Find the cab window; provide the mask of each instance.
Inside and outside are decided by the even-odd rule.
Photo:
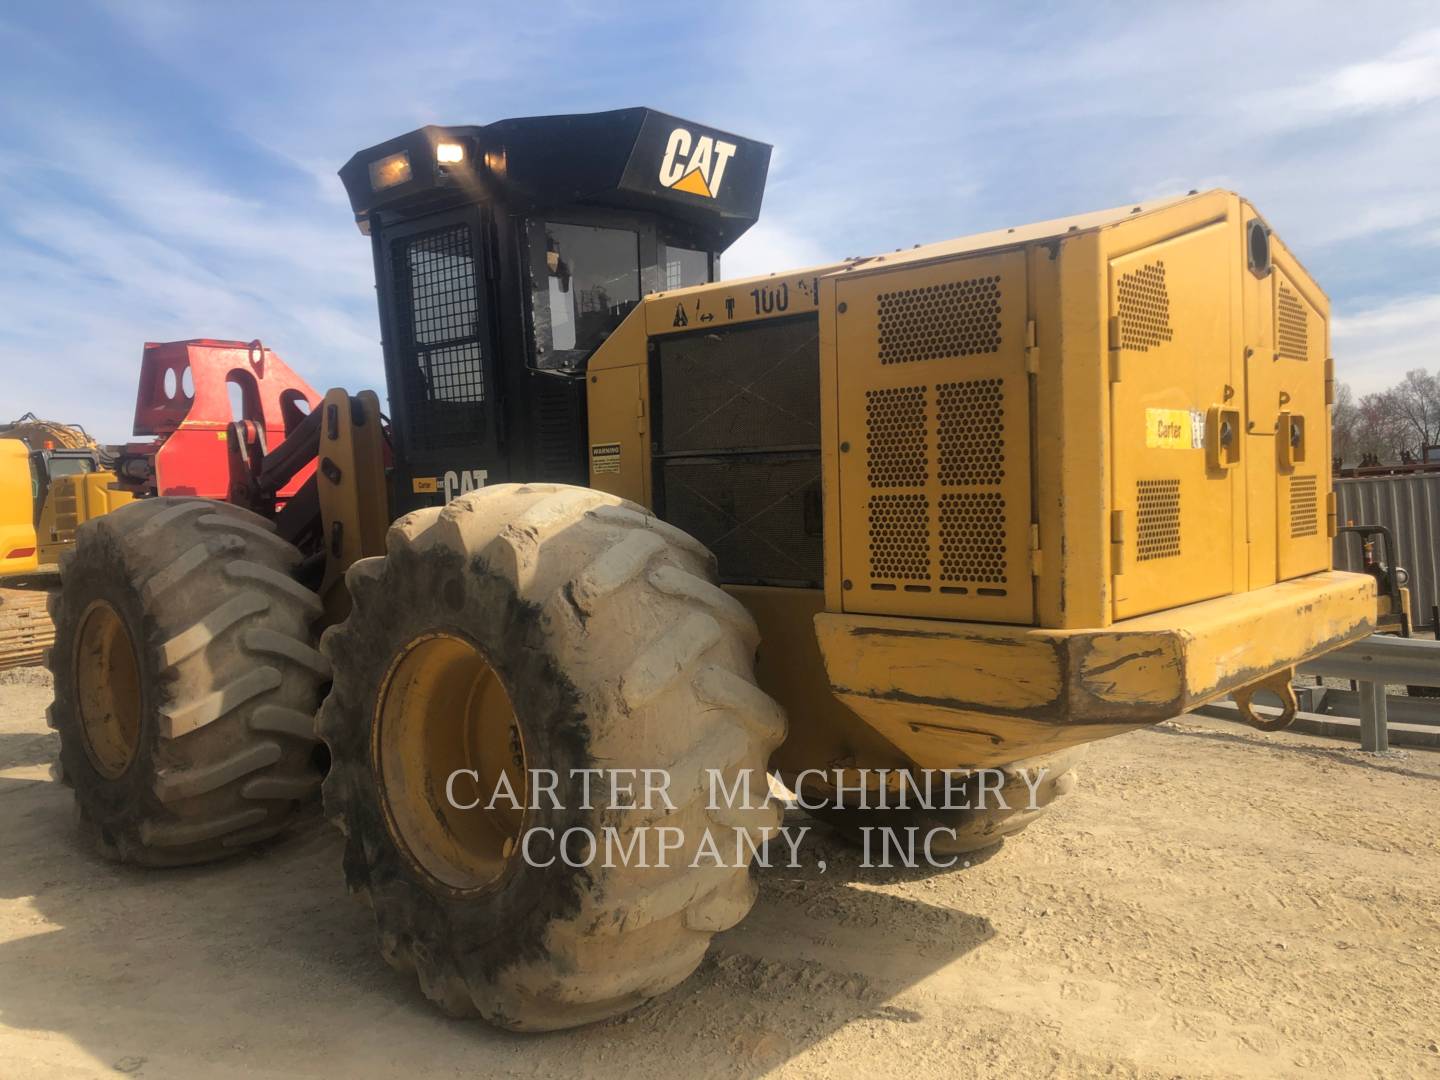
[[[709,252],[668,245],[660,245],[660,278],[662,290],[671,290],[709,283],[712,279]]]
[[[577,370],[638,303],[641,297],[640,249],[637,231],[553,222],[533,223],[530,238],[532,292],[537,366],[548,369]]]
[[[62,457],[57,456],[48,458],[48,474],[51,479],[62,476],[81,475],[95,471],[93,461],[87,457]]]

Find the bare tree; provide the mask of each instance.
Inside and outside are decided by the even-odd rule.
[[[1400,449],[1409,451],[1418,457],[1423,454],[1423,447],[1440,443],[1440,378],[1421,369],[1415,369],[1408,372],[1397,386],[1388,392],[1399,428]]]
[[[1332,428],[1332,455],[1347,465],[1358,463],[1358,442],[1360,435],[1360,414],[1353,391],[1347,383],[1337,382],[1335,389],[1335,400],[1331,418]]]
[[[1407,446],[1407,429],[1393,389],[1382,392],[1367,394],[1360,398],[1355,406],[1356,415],[1353,450],[1356,461],[1371,459],[1378,463],[1398,462]]]

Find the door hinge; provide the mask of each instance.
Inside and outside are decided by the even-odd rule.
[[[1027,320],[1026,332],[1025,359],[1026,370],[1028,374],[1035,375],[1039,373],[1040,351],[1037,341],[1037,331],[1035,319]]]
[[[1110,368],[1109,377],[1111,383],[1119,383],[1122,379],[1121,352],[1121,333],[1120,320],[1118,316],[1111,316],[1108,321],[1108,339]]]
[[[1119,575],[1123,573],[1124,567],[1125,510],[1113,510],[1110,517],[1111,563],[1111,571],[1113,575]]]
[[[1029,527],[1029,555],[1031,575],[1035,577],[1040,576],[1042,567],[1042,559],[1040,543],[1040,527],[1038,523],[1031,523]]]
[[[1325,361],[1324,377],[1325,381],[1325,403],[1332,406],[1335,402],[1335,363],[1333,357],[1327,357]]]
[[[482,215],[480,232],[482,251],[482,262],[484,277],[488,280],[492,280],[498,277],[496,265],[498,257],[498,231],[492,216],[487,213]]]

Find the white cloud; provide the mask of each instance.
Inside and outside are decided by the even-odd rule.
[[[1373,59],[1347,62],[1324,72],[1295,72],[1297,80],[1287,87],[1261,94],[1261,107],[1249,112],[1247,119],[1261,128],[1280,129],[1330,123],[1360,116],[1416,107],[1440,98],[1440,31],[1420,31]]]
[[[818,265],[837,260],[834,255],[825,253],[815,241],[778,219],[764,218],[743,235],[722,257],[722,272],[725,279],[735,279]]]
[[[1434,331],[1397,331],[1398,319],[1428,317],[1425,298],[1368,307],[1354,297],[1388,295],[1396,270],[1375,251],[1402,252],[1410,288],[1429,289],[1440,262],[1440,19],[1420,7],[1386,13],[1337,5],[1318,17],[1297,3],[1024,9],[1001,3],[944,7],[855,3],[737,6],[679,50],[669,47],[690,16],[657,8],[646,17],[584,1],[526,9],[447,5],[396,23],[384,3],[210,6],[109,0],[105,63],[88,63],[83,35],[38,14],[24,31],[1,25],[13,62],[0,76],[0,364],[26,369],[5,390],[0,412],[67,397],[55,365],[107,388],[108,432],[124,434],[141,340],[195,335],[262,336],[317,385],[381,381],[369,248],[354,229],[334,170],[355,150],[424,123],[480,123],[515,115],[647,104],[777,144],[762,220],[723,257],[726,277],[775,271],[1194,188],[1227,186],[1252,198],[1334,297],[1341,374],[1384,385],[1407,366],[1440,364],[1418,344]],[[166,102],[195,103],[175,124]],[[21,359],[49,358],[49,371]]]
[[[1335,317],[1332,323],[1332,347],[1336,356],[1337,378],[1348,383],[1359,394],[1382,390],[1396,383],[1407,371],[1417,368],[1435,370],[1440,364],[1440,293],[1406,297]]]
[[[380,369],[367,244],[351,227],[332,239],[302,224],[276,220],[232,193],[211,190],[116,152],[101,175],[109,179],[142,177],[146,182],[116,186],[114,202],[96,209],[0,181],[0,207],[21,207],[22,212],[0,215],[13,238],[0,265],[0,292],[5,298],[6,320],[0,328],[0,368],[6,372],[0,415],[7,419],[28,409],[83,423],[98,437],[114,443],[128,437],[142,342],[205,336],[246,340],[261,337],[322,391],[331,383],[376,384]]]
[[[1325,81],[1323,88],[1334,107],[1364,111],[1413,105],[1440,97],[1440,33],[1426,33],[1418,36],[1383,58],[1346,66]]]

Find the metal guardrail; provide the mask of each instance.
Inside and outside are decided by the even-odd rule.
[[[1306,674],[1355,679],[1362,682],[1431,686],[1440,686],[1440,641],[1384,635],[1373,635],[1303,664],[1300,670]]]
[[[1373,635],[1304,664],[1298,669],[1301,674],[1354,679],[1359,685],[1361,749],[1368,751],[1383,751],[1389,748],[1388,716],[1385,689],[1387,684],[1440,686],[1440,641],[1379,635]]]

